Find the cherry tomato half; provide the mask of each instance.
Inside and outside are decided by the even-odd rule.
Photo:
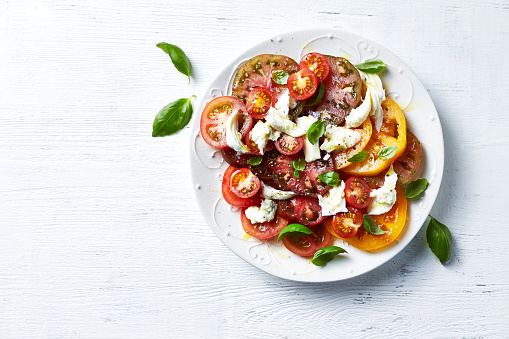
[[[278,139],[276,142],[276,147],[279,152],[285,155],[292,155],[297,153],[303,148],[304,142],[302,137],[299,137],[295,138],[291,136],[286,134],[282,134]]]
[[[346,180],[345,185],[345,196],[347,204],[353,207],[358,209],[362,209],[368,207],[372,201],[370,196],[371,190],[369,186],[366,181],[361,178],[355,177],[351,177]]]
[[[329,65],[326,58],[320,53],[313,52],[307,54],[301,59],[300,64],[300,68],[306,68],[314,72],[317,77],[319,83],[321,83],[327,76],[329,72]]]
[[[237,98],[229,96],[222,96],[212,100],[207,104],[202,113],[200,121],[200,131],[203,138],[206,143],[213,147],[220,149],[228,148],[226,141],[226,123],[228,118],[233,112],[237,111],[241,112],[238,123],[239,127],[239,131],[243,138],[252,127],[253,123],[253,119],[247,112],[245,105]]]
[[[332,228],[336,234],[343,238],[348,238],[352,237],[356,235],[359,228],[363,223],[363,215],[360,211],[356,209],[351,207],[347,207],[348,212],[342,212],[335,215],[332,219]]]
[[[334,238],[325,228],[323,225],[317,225],[319,226],[310,227],[314,234],[308,236],[302,237],[292,237],[290,236],[283,238],[282,242],[288,250],[298,255],[306,257],[314,255],[316,251],[322,248],[329,246],[332,242]]]
[[[282,229],[287,226],[288,222],[285,218],[281,216],[279,211],[276,216],[275,219],[269,222],[259,223],[253,223],[249,220],[245,214],[245,207],[241,211],[241,220],[242,226],[245,232],[250,235],[260,240],[264,239],[268,239],[273,237],[279,234]]]
[[[247,168],[241,168],[232,173],[230,180],[230,190],[236,195],[241,198],[249,198],[255,195],[259,190],[261,186],[259,178],[255,175]]]
[[[222,194],[225,201],[232,206],[241,207],[259,206],[262,200],[260,194],[256,194],[248,198],[242,198],[233,193],[233,192],[230,188],[230,184],[231,178],[233,173],[237,171],[239,168],[230,165],[226,170],[223,175],[222,186]]]
[[[275,102],[274,96],[271,91],[265,88],[261,87],[255,87],[249,94],[248,99],[246,103],[247,111],[251,116],[257,119],[264,119],[271,106],[274,106]]]
[[[298,100],[303,100],[308,98],[312,96],[315,92],[317,88],[318,79],[314,72],[306,68],[302,68],[299,72],[294,73],[290,75],[287,81],[287,85],[289,92],[291,96]]]

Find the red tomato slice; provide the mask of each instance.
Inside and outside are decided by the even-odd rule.
[[[334,170],[333,161],[332,157],[326,160],[319,159],[309,163],[307,163],[305,168],[301,177],[302,194],[308,195],[317,193],[321,195],[325,194],[330,188],[324,183],[318,179],[318,175],[322,174],[322,173]]]
[[[297,153],[303,148],[304,142],[302,137],[299,137],[295,138],[291,136],[286,134],[282,134],[277,140],[275,145],[278,151],[283,154],[286,155],[292,155]]]
[[[313,227],[309,227],[315,234],[304,237],[293,237],[289,236],[285,237],[282,241],[286,248],[290,251],[298,255],[305,257],[314,255],[319,249],[329,246],[332,242],[334,238],[322,225],[320,225]]]
[[[348,238],[352,237],[356,235],[359,228],[363,223],[363,213],[356,209],[351,207],[347,207],[348,212],[342,212],[335,215],[332,220],[332,228],[336,234],[343,238]]]
[[[275,150],[267,153],[267,166],[272,172],[272,179],[278,189],[285,191],[289,191],[298,192],[300,188],[300,179],[295,176],[294,169],[290,167],[291,162],[299,158],[300,153],[292,155],[283,155]]]
[[[247,161],[254,155],[248,154],[242,154],[230,148],[225,148],[227,149],[222,149],[221,153],[222,153],[223,157],[228,164],[233,165],[240,167],[248,167],[248,163]]]
[[[230,180],[230,190],[236,195],[241,198],[249,198],[255,195],[259,190],[261,186],[259,178],[255,175],[247,168],[241,168],[232,173]]]
[[[260,206],[262,200],[260,195],[258,194],[248,198],[242,198],[233,193],[230,187],[230,181],[233,173],[239,169],[234,166],[230,165],[226,170],[223,175],[222,186],[222,193],[223,197],[227,203],[233,206],[240,207]]]
[[[275,99],[271,91],[265,88],[261,87],[257,87],[250,91],[246,105],[247,111],[253,118],[259,119],[264,119],[267,113],[272,105],[273,107],[275,103]]]
[[[295,216],[298,222],[304,225],[309,226],[313,226],[318,224],[322,222],[325,218],[322,214],[322,210],[320,205],[318,199],[309,197],[301,196],[293,197],[295,206]]]
[[[287,81],[287,85],[290,95],[295,98],[299,100],[303,100],[308,98],[314,94],[317,88],[318,79],[314,72],[306,68],[302,68],[299,72],[294,73],[290,75]]]
[[[252,127],[253,123],[253,118],[248,114],[245,105],[237,98],[229,96],[222,96],[212,100],[207,104],[202,113],[200,123],[200,131],[203,138],[206,143],[213,147],[220,149],[228,148],[226,141],[226,122],[228,118],[235,110],[243,113],[239,115],[239,131],[243,138]]]
[[[372,201],[370,196],[371,190],[367,183],[362,178],[356,177],[351,177],[346,180],[345,185],[345,197],[347,204],[353,207],[358,209],[362,209],[368,207]]]
[[[422,157],[422,146],[418,138],[413,134],[408,129],[406,133],[407,141],[405,151],[394,161],[393,166],[394,170],[398,176],[398,184],[403,185],[410,181],[410,180],[417,171],[419,169]]]
[[[293,199],[289,199],[285,200],[280,200],[276,203],[278,203],[278,210],[284,218],[288,220],[289,221],[298,221],[295,217],[295,200]]]
[[[327,76],[329,72],[329,65],[326,58],[320,53],[313,52],[307,54],[301,59],[300,64],[300,68],[306,68],[314,72],[317,77],[319,83],[321,83]]]
[[[260,240],[265,239],[271,238],[279,234],[282,229],[288,225],[288,221],[278,213],[273,221],[261,223],[253,223],[249,220],[245,214],[245,209],[247,208],[242,208],[241,213],[241,220],[242,226],[245,232],[250,235]]]
[[[255,155],[261,155],[259,147],[251,138],[251,131],[249,131],[246,135],[245,142],[248,148],[249,152],[250,152]],[[273,141],[269,140],[266,145],[264,149],[264,154],[268,151],[274,149],[275,146]]]

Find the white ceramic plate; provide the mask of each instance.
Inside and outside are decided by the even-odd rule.
[[[444,151],[442,130],[436,109],[426,90],[413,72],[395,55],[381,45],[351,33],[332,29],[312,29],[285,33],[262,42],[251,48],[239,56],[222,71],[212,82],[195,109],[191,127],[191,145],[190,152],[192,179],[199,207],[207,223],[220,239],[234,252],[248,262],[264,271],[279,277],[296,281],[319,282],[343,280],[365,273],[385,263],[402,250],[413,238],[422,226],[432,207],[438,193],[442,177],[444,164]],[[388,65],[382,77],[386,95],[396,101],[405,113],[409,129],[419,138],[423,146],[423,161],[421,165],[420,175],[429,180],[429,187],[421,199],[409,203],[408,218],[405,229],[396,244],[387,250],[379,253],[371,253],[359,250],[338,239],[335,244],[346,249],[349,253],[339,256],[325,266],[319,267],[309,263],[309,259],[300,257],[289,252],[284,246],[273,241],[261,241],[246,235],[241,226],[239,210],[228,205],[221,196],[221,177],[228,165],[222,158],[221,152],[207,145],[200,136],[199,123],[201,113],[207,103],[215,97],[230,94],[230,83],[237,67],[241,62],[260,54],[269,53],[286,55],[299,62],[302,56],[311,51],[347,58],[354,64],[375,58],[382,60]]]

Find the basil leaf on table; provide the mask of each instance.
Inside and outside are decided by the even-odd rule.
[[[364,214],[363,217],[364,220],[363,225],[364,228],[368,233],[376,235],[381,235],[386,233],[386,231],[382,230],[372,219],[368,214]]]
[[[422,179],[418,179],[412,182],[405,187],[404,193],[406,198],[408,199],[412,199],[417,197],[420,195],[427,189],[428,185],[427,179],[423,178]]]
[[[188,58],[182,49],[175,45],[169,44],[165,42],[162,42],[155,45],[160,48],[167,53],[170,57],[176,69],[181,73],[188,77],[188,84],[190,84],[191,64]]]
[[[298,237],[303,237],[309,235],[314,234],[310,229],[305,226],[300,224],[294,223],[295,224],[290,224],[281,230],[278,236],[277,241],[279,241],[287,236]]]
[[[337,254],[344,253],[348,253],[346,250],[340,247],[336,246],[329,246],[321,249],[316,252],[310,262],[317,266],[323,266],[325,265],[333,259]]]
[[[385,63],[378,59],[371,59],[373,60],[368,60],[362,63],[355,65],[356,68],[366,73],[375,74],[380,72],[386,67]]]
[[[385,146],[387,147],[383,147],[378,153],[377,156],[381,159],[387,160],[393,158],[397,150],[397,147],[395,146]]]
[[[441,223],[431,216],[430,217],[431,219],[426,231],[426,238],[429,246],[433,253],[438,257],[440,261],[443,265],[450,259],[451,253],[452,236],[449,230],[445,225]]]
[[[325,127],[324,123],[320,120],[319,120],[315,122],[314,122],[309,128],[307,132],[307,138],[310,143],[314,145],[325,132]]]
[[[329,171],[322,173],[319,175],[317,177],[328,186],[337,186],[341,181],[341,180],[338,173],[334,171]]]
[[[369,152],[367,151],[360,151],[360,152],[354,155],[350,158],[347,161],[351,163],[358,163],[364,160],[369,156]]]
[[[263,157],[261,156],[256,156],[249,158],[247,162],[249,163],[247,164],[253,165],[251,166],[256,166],[260,165],[263,159]]]
[[[320,88],[319,86],[318,94],[314,102],[313,103],[304,105],[305,106],[313,106],[319,103],[322,98],[323,98],[325,90],[325,87],[323,83],[324,82],[320,83]]]
[[[159,137],[173,134],[179,131],[186,126],[189,122],[193,113],[193,109],[191,101],[195,96],[194,95],[189,98],[185,98],[179,99],[169,104],[161,109],[156,116],[153,125],[152,137]]]
[[[285,85],[287,84],[287,82],[289,75],[286,71],[282,70],[277,70],[272,72],[272,78],[273,80],[276,84]]]

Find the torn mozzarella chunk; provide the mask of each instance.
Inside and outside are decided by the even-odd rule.
[[[324,196],[318,195],[319,204],[322,209],[322,216],[330,216],[340,212],[347,212],[345,196],[344,192],[345,186],[344,180],[340,185],[341,186],[336,186],[331,188]]]
[[[311,116],[302,116],[297,119],[297,126],[302,129],[306,132],[305,136],[303,137],[304,141],[303,150],[304,148],[305,162],[311,162],[321,158],[319,143],[317,141],[314,145],[307,139],[307,132],[310,126],[318,120]]]
[[[328,125],[326,128],[324,135],[325,136],[325,140],[319,148],[328,152],[331,152],[337,149],[345,149],[351,147],[360,141],[362,135],[358,131],[338,126]]]
[[[367,210],[368,214],[373,215],[378,215],[383,214],[387,212],[392,208],[395,203],[397,198],[396,189],[395,190],[398,177],[394,170],[392,164],[385,176],[385,180],[383,186],[378,189],[372,191],[370,195],[372,199],[371,203]]]
[[[354,109],[346,116],[345,121],[345,127],[350,128],[354,128],[360,126],[366,119],[369,115],[371,111],[371,96],[369,88],[364,99],[361,105]]]
[[[269,199],[264,199],[259,207],[253,206],[246,209],[245,212],[246,217],[253,223],[261,223],[270,221],[274,219],[276,213],[277,207],[276,203]]]
[[[374,117],[376,130],[379,132],[383,122],[383,112],[381,104],[385,99],[385,91],[383,88],[382,82],[380,78],[377,74],[367,74],[361,71],[359,71],[362,78],[366,83],[367,89],[365,101],[368,99],[368,94],[371,101],[371,107],[369,115]]]
[[[297,194],[296,193],[289,191],[283,191],[279,190],[267,185],[262,182],[262,189],[263,189],[262,193],[264,197],[264,198],[268,199],[277,200],[285,200],[293,197]]]
[[[238,117],[239,111],[233,111],[228,118],[226,122],[226,142],[229,147],[242,154],[249,153],[246,145],[241,141],[242,135],[238,131]]]
[[[298,137],[304,135],[306,131],[300,128],[289,118],[290,100],[290,96],[288,90],[284,90],[281,95],[275,106],[270,108],[265,118],[267,124],[278,131],[285,133],[293,137]]]
[[[273,129],[269,124],[259,120],[253,128],[250,133],[250,137],[253,142],[257,145],[261,154],[264,154],[264,150],[266,146],[268,141],[271,140],[275,141],[280,137],[281,132]]]

